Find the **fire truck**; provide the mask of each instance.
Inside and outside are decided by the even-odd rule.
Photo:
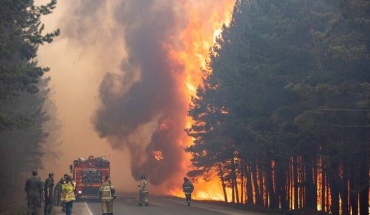
[[[72,174],[73,179],[76,183],[76,199],[88,199],[99,198],[99,189],[106,176],[110,175],[110,163],[105,156],[95,157],[90,155],[87,159],[82,157],[74,160],[72,165],[70,165],[70,170]]]

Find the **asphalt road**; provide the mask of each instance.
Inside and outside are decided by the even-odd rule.
[[[185,199],[165,196],[149,196],[149,206],[138,206],[137,196],[133,194],[124,194],[115,199],[114,204],[114,215],[191,215],[189,214],[198,215],[263,215],[258,213],[245,211],[222,206],[218,206],[200,201],[193,201],[191,206],[187,206]],[[101,215],[101,203],[97,200],[91,200],[87,201],[78,201],[74,202],[72,215]],[[59,215],[66,214],[61,211],[61,207],[55,206],[53,210]]]

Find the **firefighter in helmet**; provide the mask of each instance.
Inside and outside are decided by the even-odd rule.
[[[64,174],[64,175],[62,179],[61,188],[60,186],[61,191],[60,189],[61,197],[61,201],[60,199],[62,208],[61,210],[64,212],[66,212],[66,203],[63,198],[62,193],[62,188],[63,184],[65,184],[67,179],[69,175],[68,174]]]
[[[112,185],[110,176],[106,176],[105,179],[105,180],[101,186],[99,192],[101,197],[102,207],[102,214],[105,215],[113,215],[113,199],[117,198],[116,197],[116,191],[113,185]]]
[[[146,179],[145,175],[142,175],[141,178],[140,184],[138,185],[139,189],[139,204],[141,207],[144,203],[146,207],[147,206],[149,205],[148,200],[148,188]]]
[[[185,194],[186,199],[188,207],[189,205],[190,207],[191,199],[191,195],[194,189],[194,185],[192,183],[189,179],[190,178],[184,177],[183,190],[183,191]]]
[[[72,213],[73,203],[76,199],[74,191],[76,187],[76,185],[70,176],[67,176],[64,184],[62,184],[61,197],[61,201],[65,202],[65,209],[66,215],[71,215]]]

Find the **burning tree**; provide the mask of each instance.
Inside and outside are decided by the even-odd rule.
[[[339,4],[320,1],[297,1],[286,0],[277,2],[261,1],[237,1],[231,25],[223,28],[222,35],[212,49],[208,76],[204,81],[204,88],[200,89],[188,113],[194,120],[193,126],[187,130],[189,135],[195,138],[194,145],[186,149],[193,154],[193,162],[196,169],[204,170],[219,167],[227,177],[221,176],[233,191],[232,201],[237,200],[239,186],[246,191],[239,194],[244,203],[250,203],[272,208],[291,209],[305,208],[315,210],[331,211],[335,214],[347,214],[368,213],[369,195],[369,139],[368,135],[370,125],[369,112],[369,39],[370,33],[368,23],[370,19],[366,12],[370,9],[370,4],[360,0]]]

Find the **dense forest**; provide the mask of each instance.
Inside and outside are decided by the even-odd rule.
[[[369,214],[370,121],[370,0],[238,0],[234,8],[231,24],[223,27],[222,33],[210,52],[210,60],[204,70],[204,85],[197,88],[197,96],[193,98],[188,114],[193,120],[192,126],[186,129],[189,136],[193,137],[194,141],[186,150],[192,154],[192,162],[195,168],[187,174],[192,177],[208,177],[215,173],[221,180],[222,186],[232,188],[232,196],[228,196],[224,188],[225,201],[243,204],[252,204],[274,209],[307,209],[323,211],[329,211],[333,214],[358,214],[365,215]]]
[[[0,172],[0,191],[5,197],[14,194],[15,188],[23,188],[24,184],[25,178],[31,176],[31,170],[37,168],[42,168],[41,158],[48,149],[45,142],[50,137],[47,129],[44,127],[46,123],[50,123],[51,117],[47,110],[55,110],[53,103],[47,100],[50,93],[50,89],[48,85],[50,78],[43,76],[49,69],[38,66],[37,58],[37,51],[39,46],[53,41],[53,38],[59,35],[59,30],[49,33],[43,34],[44,26],[40,20],[42,16],[50,14],[56,5],[56,0],[52,0],[47,5],[39,6],[35,6],[33,0],[0,0],[0,112],[0,155],[1,159]],[[6,200],[5,204],[10,204]],[[49,128],[53,128],[52,124]]]

